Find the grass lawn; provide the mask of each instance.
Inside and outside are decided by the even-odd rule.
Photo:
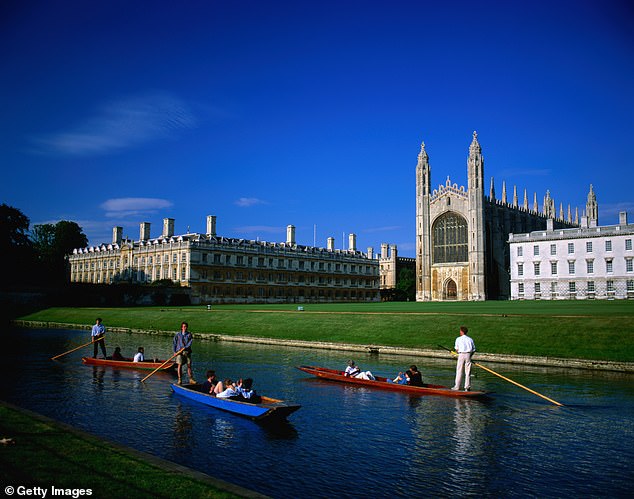
[[[205,306],[179,307],[84,308],[50,308],[20,318],[26,320],[92,325],[97,316],[103,317],[105,325],[149,330],[178,331],[182,320],[187,321],[192,332],[302,340],[437,349],[439,344],[452,347],[460,325],[468,326],[479,352],[506,354],[634,362],[634,342],[628,340],[634,332],[634,301],[492,301],[488,302],[440,303],[302,304],[304,311],[297,311],[297,305],[214,305],[209,312]]]
[[[0,482],[5,486],[39,486],[48,489],[47,497],[51,496],[51,487],[66,489],[91,489],[93,497],[168,498],[177,497],[210,498],[217,499],[243,497],[178,472],[164,469],[133,454],[97,438],[68,431],[56,423],[37,418],[0,403],[0,438],[11,438],[13,443],[0,446]]]

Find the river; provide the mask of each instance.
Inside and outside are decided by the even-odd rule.
[[[90,347],[52,362],[49,358],[90,340],[88,331],[21,329],[7,331],[0,398],[89,432],[277,498],[318,498],[467,497],[630,497],[634,471],[634,375],[628,374],[493,364],[485,365],[565,405],[558,407],[475,367],[472,389],[495,392],[489,401],[465,400],[434,396],[418,397],[313,379],[294,368],[302,364],[344,368],[350,353],[196,340],[193,359],[196,377],[202,381],[207,368],[214,368],[221,377],[254,377],[257,392],[303,405],[285,425],[271,428],[182,399],[171,392],[174,375],[160,373],[141,384],[147,372],[84,366],[79,357],[93,354]],[[363,369],[390,376],[416,362],[426,381],[449,386],[453,380],[455,361],[356,353],[354,358]],[[115,345],[121,346],[124,355],[132,355],[142,344],[148,357],[171,355],[171,337],[110,333],[108,341],[109,355]]]

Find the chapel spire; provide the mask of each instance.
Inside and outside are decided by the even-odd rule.
[[[420,189],[419,195],[430,195],[430,184],[431,180],[430,175],[431,175],[428,155],[425,148],[425,143],[422,141],[416,169],[417,181],[417,189]]]
[[[468,162],[468,168],[469,190],[478,190],[483,194],[482,192],[484,188],[483,183],[484,162],[482,154],[482,150],[477,138],[477,132],[474,130],[473,135],[472,143],[470,144]]]
[[[587,197],[586,212],[587,217],[589,221],[593,220],[597,226],[598,224],[598,205],[592,184],[590,184],[590,190]]]

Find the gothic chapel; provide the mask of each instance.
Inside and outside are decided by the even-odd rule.
[[[467,162],[468,189],[451,183],[449,176],[445,184],[432,191],[430,162],[423,142],[419,155],[416,170],[416,272],[417,282],[416,301],[510,299],[510,261],[508,241],[510,233],[523,233],[547,228],[547,219],[552,219],[554,228],[578,227],[578,209],[573,222],[569,205],[568,215],[565,219],[562,204],[557,218],[554,201],[548,190],[540,213],[535,193],[533,207],[529,208],[527,194],[525,189],[523,205],[518,204],[517,190],[515,186],[512,201],[507,203],[506,186],[503,182],[502,199],[497,201],[492,178],[489,195],[485,197],[484,182],[484,161],[477,134],[474,131]],[[587,206],[588,216],[598,220],[598,211],[592,187]]]

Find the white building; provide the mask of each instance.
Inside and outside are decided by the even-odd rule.
[[[548,221],[547,229],[523,234],[509,234],[511,287],[511,299],[617,299],[634,298],[634,224],[627,224],[627,214],[621,211],[618,225],[600,226],[596,225],[596,218],[590,219],[582,217],[581,228],[553,229],[552,220]]]

